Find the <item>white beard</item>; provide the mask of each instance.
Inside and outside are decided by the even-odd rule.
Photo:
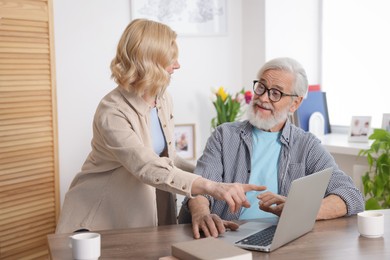
[[[262,104],[259,100],[255,101],[252,100],[247,111],[247,116],[250,123],[257,128],[266,131],[268,131],[277,125],[282,123],[286,121],[288,117],[289,113],[289,106],[288,106],[284,109],[280,111],[276,112],[275,111],[272,105],[268,103],[264,103]],[[262,114],[259,112],[256,113],[254,107],[258,105],[260,105],[267,108],[267,109],[271,109],[271,111],[272,115],[267,119],[263,118]]]

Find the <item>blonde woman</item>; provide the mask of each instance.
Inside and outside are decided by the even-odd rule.
[[[217,199],[226,201],[233,212],[238,211],[241,206],[250,207],[244,192],[251,190],[263,190],[265,187],[248,184],[227,184],[214,182],[193,174],[194,166],[176,155],[173,137],[174,119],[172,101],[166,90],[173,72],[181,67],[178,62],[178,48],[176,42],[176,33],[164,24],[143,19],[138,19],[131,22],[125,30],[119,42],[116,55],[111,64],[112,77],[118,86],[103,98],[97,108],[93,123],[92,149],[81,170],[74,179],[66,195],[56,232],[66,233],[84,230],[100,230],[162,225],[176,223],[176,213],[172,195],[177,193],[191,197],[197,194],[208,194]]]

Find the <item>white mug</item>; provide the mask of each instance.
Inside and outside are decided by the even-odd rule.
[[[70,236],[70,246],[72,250],[73,259],[82,260],[95,260],[99,258],[101,253],[101,238],[100,234],[96,233],[93,233],[88,232],[84,233],[80,233]]]
[[[368,238],[375,238],[383,236],[384,232],[384,214],[379,212],[373,211],[363,211],[365,212],[360,212],[357,217],[358,219],[358,230],[361,235]]]

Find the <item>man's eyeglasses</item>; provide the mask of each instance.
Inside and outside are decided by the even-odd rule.
[[[262,96],[266,91],[268,95],[268,97],[272,102],[276,102],[280,101],[283,96],[293,96],[298,97],[298,95],[294,94],[286,94],[279,90],[274,88],[268,88],[262,83],[258,81],[260,80],[254,80],[253,83],[253,89],[254,93],[260,96]]]

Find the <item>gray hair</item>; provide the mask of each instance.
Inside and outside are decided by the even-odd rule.
[[[272,70],[279,70],[288,72],[292,73],[295,77],[295,82],[293,88],[296,95],[304,97],[306,96],[308,89],[308,81],[306,73],[304,69],[300,63],[295,60],[291,58],[286,57],[276,58],[271,60],[264,64],[258,73],[259,80],[265,71]]]

